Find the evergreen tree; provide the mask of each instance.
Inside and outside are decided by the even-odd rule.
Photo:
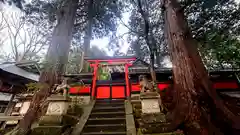
[[[211,81],[209,80],[208,73],[202,61],[199,53],[197,48],[197,44],[192,37],[192,35],[189,28],[183,11],[179,3],[175,0],[164,0],[164,8],[163,6],[165,21],[166,33],[168,40],[169,51],[170,53],[173,66],[174,93],[174,108],[170,114],[169,112],[169,117],[172,121],[171,129],[175,129],[179,125],[184,123],[185,127],[190,130],[188,130],[188,134],[229,134],[233,134],[231,128],[239,130],[239,117],[234,115],[226,106],[223,102],[218,96],[215,89],[214,91]]]

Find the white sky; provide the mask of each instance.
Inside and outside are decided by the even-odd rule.
[[[109,39],[108,37],[104,37],[100,39],[95,39],[91,41],[91,45],[93,45],[99,47],[101,49],[106,50],[104,51],[108,53],[107,54],[111,56],[112,54],[113,56],[113,52],[108,50],[108,45]],[[4,9],[4,12],[11,14],[12,13],[16,13],[21,12],[20,10],[14,7],[10,6],[4,6],[4,8],[1,7],[1,5],[0,5],[0,9]],[[120,51],[121,52],[122,52],[126,53],[128,49],[129,45],[126,41],[126,38],[127,40],[127,35],[122,38],[125,40],[125,41],[120,43],[121,48]],[[124,33],[128,32],[128,28],[127,28],[121,24],[119,24],[119,26],[117,28],[117,35],[122,35]],[[130,14],[128,13],[124,13],[123,15],[123,19],[122,19],[126,25],[128,23],[129,17]],[[5,45],[1,48],[4,49],[0,51],[10,52],[11,48],[9,45]]]
[[[108,51],[107,47],[108,45],[108,41],[109,41],[108,37],[105,37],[101,39],[95,39],[90,42],[92,43],[90,44],[95,45],[100,48],[105,50],[110,56],[113,55],[113,52]],[[129,43],[127,41],[127,35],[123,35],[125,36],[123,38],[125,42],[120,42],[121,49],[120,52],[126,53],[128,49],[129,45]],[[127,29],[124,25],[120,24],[119,25],[117,29],[117,35],[121,35],[127,32],[128,32],[128,27]],[[130,15],[129,13],[125,13],[124,12],[123,17],[122,19],[125,24],[128,24],[128,22]]]

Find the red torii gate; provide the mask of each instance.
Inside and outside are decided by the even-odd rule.
[[[118,63],[124,64],[125,75],[126,87],[126,96],[129,97],[130,95],[130,85],[128,75],[129,77],[128,72],[128,67],[132,65],[131,62],[136,60],[136,57],[105,57],[103,58],[85,58],[85,60],[86,60],[90,63],[91,63],[90,65],[93,69],[93,76],[91,94],[92,97],[95,97],[96,87],[97,76],[98,72],[98,68],[100,64],[104,62],[105,63],[111,64],[120,62]]]

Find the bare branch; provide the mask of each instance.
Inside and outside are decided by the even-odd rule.
[[[2,18],[2,19],[6,25],[5,32],[6,30],[5,34],[7,34],[6,38],[7,42],[6,44],[10,44],[11,50],[11,52],[7,51],[6,50],[7,54],[6,53],[2,53],[5,57],[7,59],[11,58],[16,61],[20,61],[24,59],[30,59],[34,57],[35,58],[43,49],[46,45],[49,40],[48,34],[49,36],[49,30],[43,31],[43,29],[44,25],[41,25],[41,20],[35,25],[29,23],[26,16],[22,19],[22,15],[14,13],[10,14],[5,14],[1,12]],[[1,23],[0,21],[0,25],[1,27]]]
[[[136,31],[131,28],[126,24],[124,22],[120,17],[119,19],[121,24],[123,25],[130,30],[130,32],[136,33],[137,34],[141,36],[144,36],[144,34],[140,32]]]

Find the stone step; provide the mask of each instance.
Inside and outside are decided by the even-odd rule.
[[[125,124],[126,122],[126,121],[125,117],[121,117],[123,118],[92,118],[88,119],[87,124],[91,124],[89,125],[94,124]]]
[[[147,134],[160,133],[173,132],[173,130],[169,129],[169,127],[170,123],[160,123],[148,124],[140,122],[139,124],[140,128],[141,130],[142,128],[142,133]]]
[[[125,107],[123,106],[100,106],[102,107],[98,106],[100,107],[94,107],[92,111],[93,112],[113,112],[117,110],[120,111],[125,111]]]
[[[124,106],[124,102],[112,102],[114,103],[106,102],[96,102],[95,105],[95,107],[100,106]]]
[[[103,100],[96,100],[96,104],[124,104],[125,100],[123,99],[119,99],[115,100],[111,99],[113,100],[107,99]]]
[[[145,135],[184,135],[183,131],[175,131],[173,132],[158,133],[152,133],[146,134],[140,133],[138,134]]]
[[[92,132],[110,132],[108,131],[113,132],[125,132],[126,130],[126,125],[124,124],[105,124],[103,125],[85,125],[84,130],[83,128],[83,133]]]
[[[58,135],[62,133],[66,128],[67,127],[59,126],[40,126],[33,128],[30,134],[31,135],[45,135],[43,134],[50,135]]]
[[[121,117],[125,116],[125,111],[120,111],[116,112],[93,112],[90,114],[90,118],[123,118]]]
[[[98,103],[102,102],[103,103],[108,103],[106,102],[110,103],[123,102],[126,100],[124,99],[97,99],[96,102]]]
[[[128,133],[124,132],[90,132],[86,133],[82,133],[82,135],[125,135]]]

